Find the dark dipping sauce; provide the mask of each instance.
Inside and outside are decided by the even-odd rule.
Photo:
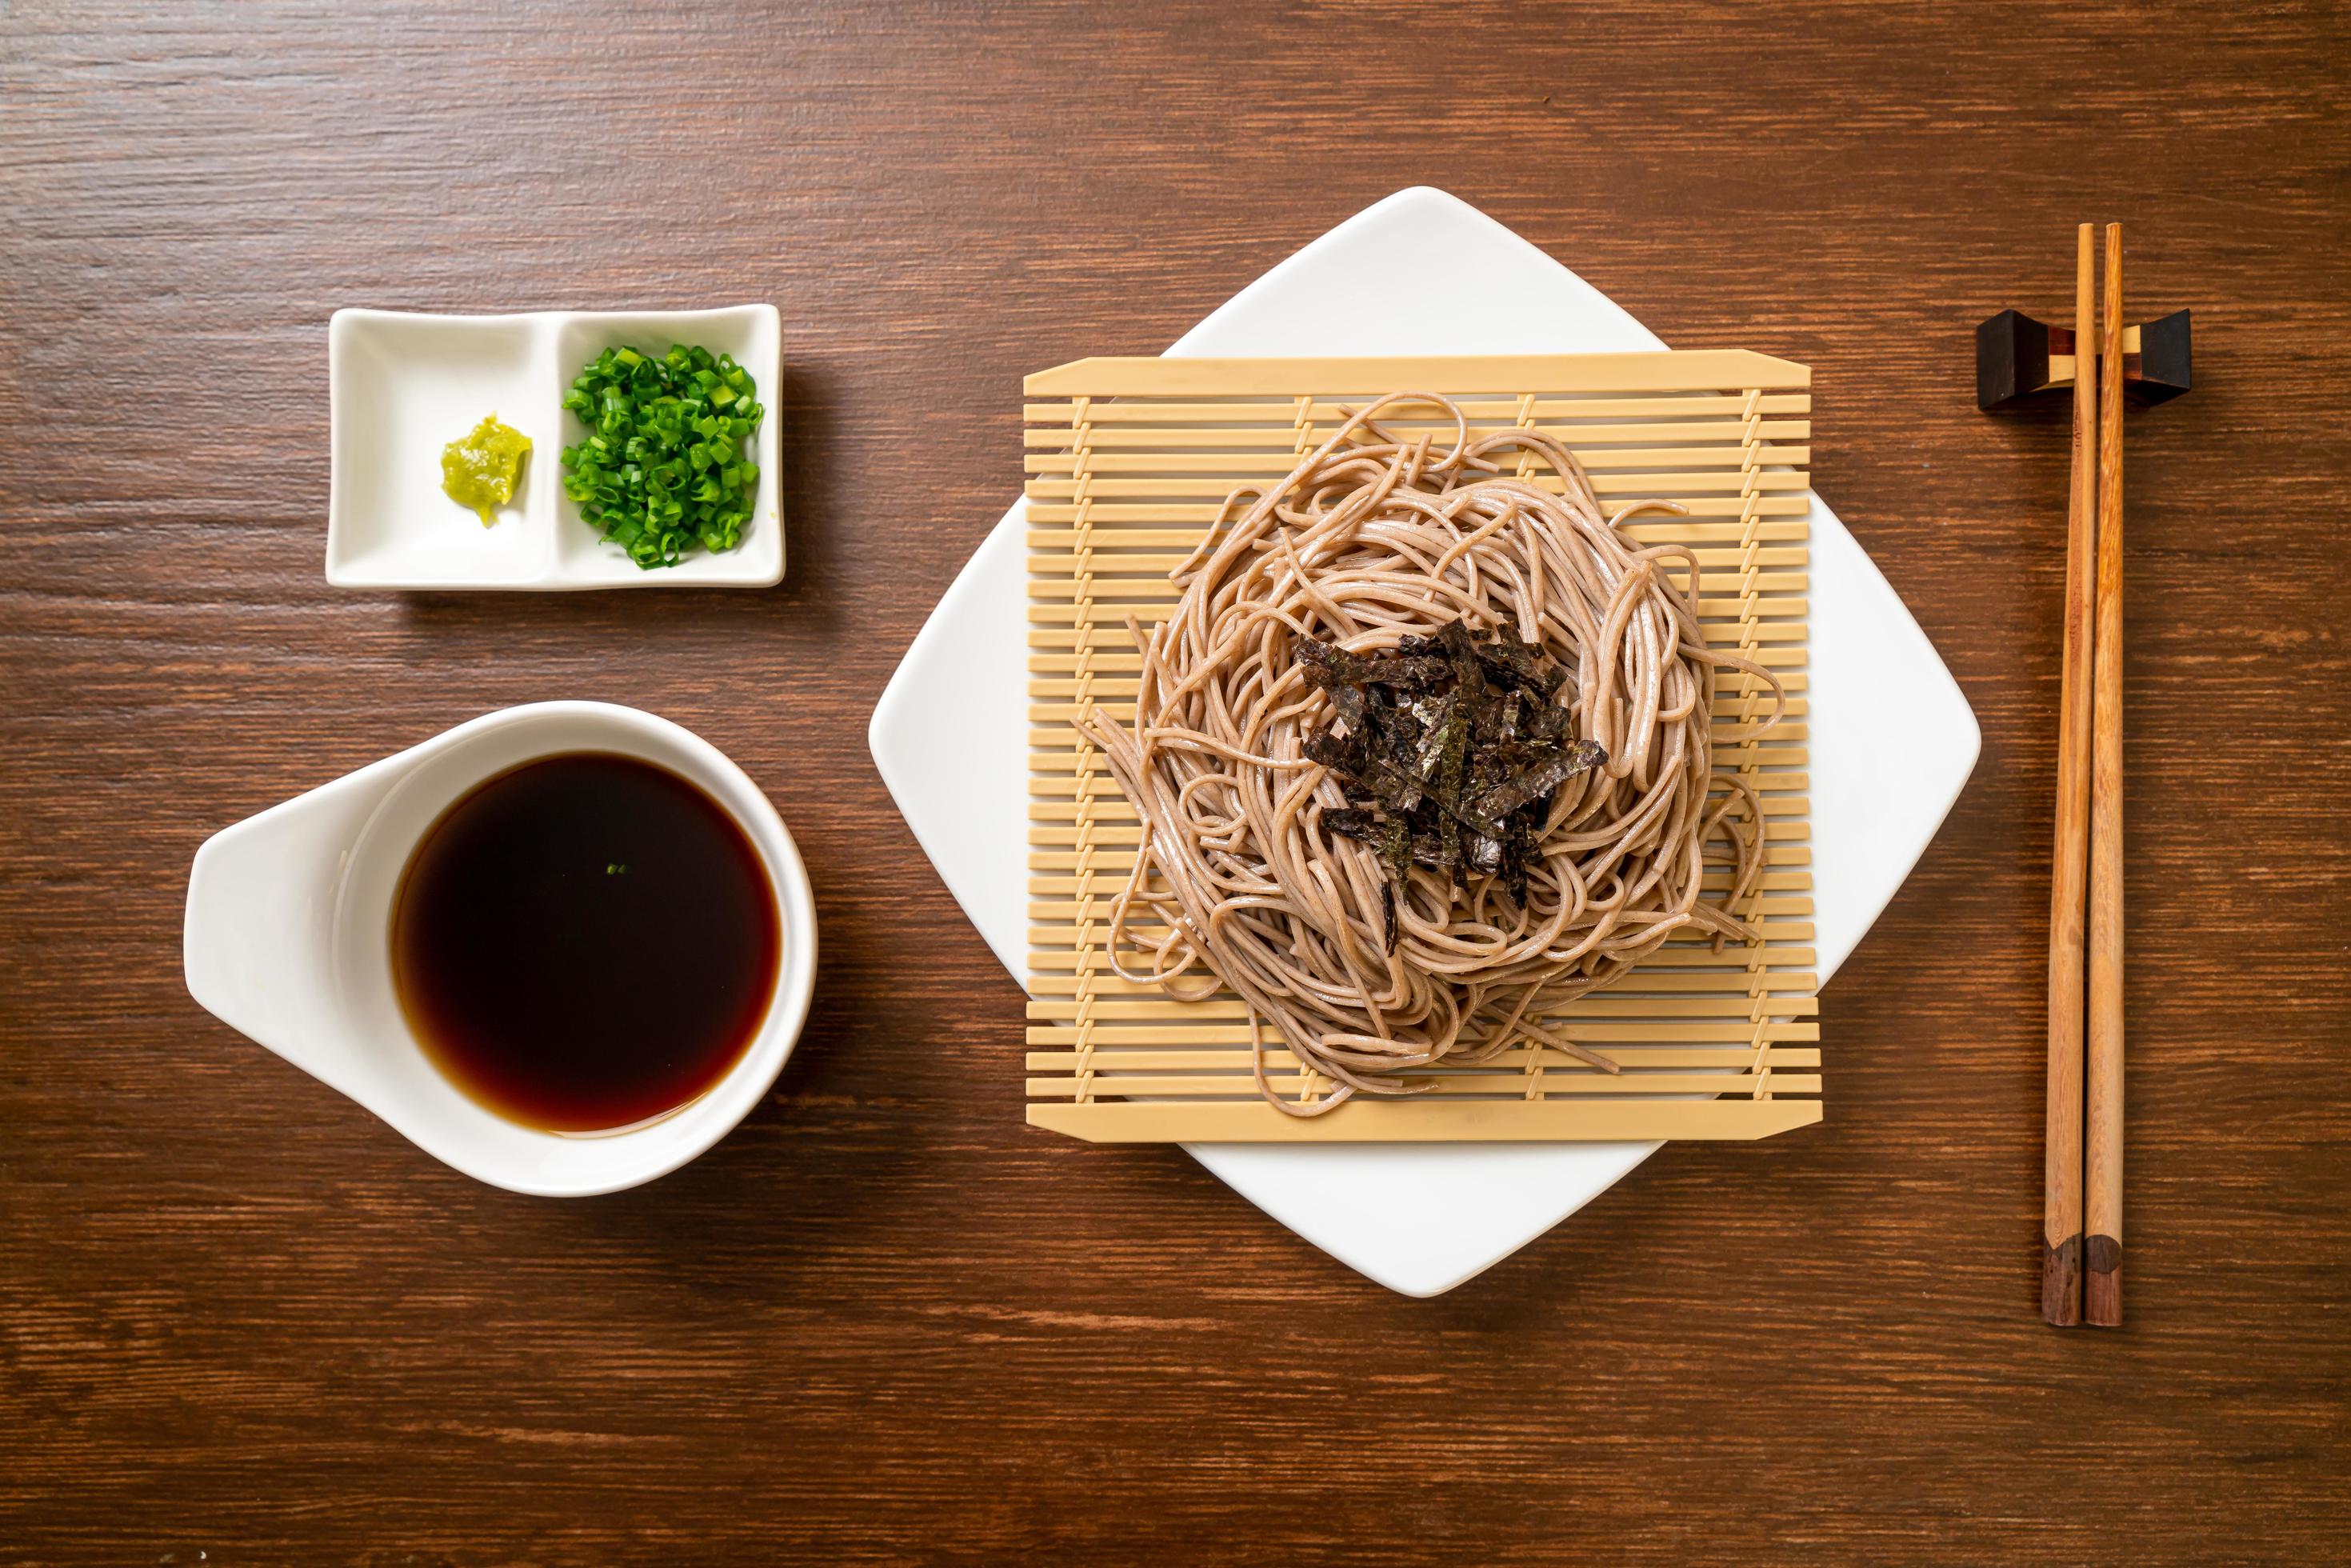
[[[700,788],[666,769],[632,757],[587,751],[537,759],[487,780],[451,806],[422,838],[404,870],[393,904],[390,944],[394,988],[413,1033],[436,1066],[476,1101],[507,1118],[544,1130],[578,1133],[620,1129],[673,1111],[713,1087],[743,1056],[769,1007],[779,967],[779,916],[763,862],[740,825]]]

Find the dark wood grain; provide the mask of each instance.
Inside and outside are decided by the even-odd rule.
[[[1228,5],[61,5],[18,0],[0,24],[0,1557],[26,1562],[505,1564],[632,1561],[2325,1562],[2351,1552],[2351,716],[2346,496],[2351,484],[2351,43],[2342,6]],[[1814,367],[1817,479],[1938,643],[1984,725],[1977,777],[1900,896],[1823,997],[1830,1120],[1768,1144],[1677,1146],[1487,1277],[1430,1302],[1395,1298],[1297,1240],[1172,1149],[1086,1147],[1022,1127],[1020,998],[919,855],[867,759],[865,719],[907,642],[1019,482],[1018,376],[1084,353],[1154,351],[1297,245],[1396,187],[1447,186],[1562,258],[1678,346],[1752,346]],[[485,709],[558,695],[637,703],[700,729],[772,791],[817,878],[825,945],[814,1018],[774,1096],[710,1156],[651,1187],[593,1202],[534,1202],[473,1184],[196,1009],[179,979],[179,916],[189,858],[212,830]],[[484,597],[340,593],[324,586],[325,320],[332,308],[688,305],[752,298],[780,306],[789,580],[776,592]],[[2053,1333],[2035,1312],[2044,946],[2066,466],[2064,403],[1989,417],[1973,408],[1970,327],[2002,306],[2060,315],[2075,222],[2126,224],[2135,314],[2196,309],[2197,389],[2132,426],[2128,700],[2131,1322],[2118,1333]]]

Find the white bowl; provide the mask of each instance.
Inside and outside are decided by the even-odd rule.
[[[217,833],[200,849],[192,870],[183,944],[189,991],[214,1015],[369,1109],[434,1156],[493,1186],[543,1196],[586,1196],[643,1184],[685,1164],[724,1137],[771,1087],[801,1031],[813,989],[817,931],[810,883],[793,841],[764,792],[714,746],[676,724],[635,709],[591,702],[548,702],[492,712]],[[549,1133],[504,1119],[469,1097],[433,1064],[411,1034],[393,993],[390,971],[389,915],[400,876],[415,844],[446,808],[483,780],[534,758],[583,749],[625,753],[662,766],[697,784],[726,810],[756,846],[777,897],[782,944],[776,988],[752,1043],[729,1072],[702,1095],[662,1119],[622,1132],[587,1136]]]
[[[1173,356],[1562,353],[1660,350],[1666,346],[1632,317],[1552,257],[1450,194],[1425,187],[1398,192],[1324,235],[1242,290],[1167,350]],[[1827,504],[1812,495],[1810,730],[1817,973],[1824,985],[1907,875],[1972,769],[1980,740],[1973,715],[1922,631]],[[1025,980],[1027,782],[1025,504],[1016,501],[978,549],[916,638],[872,715],[870,741],[878,768],[921,846],[1006,967]],[[1523,1246],[1606,1189],[1662,1145],[1651,1141],[1544,1145],[1191,1145],[1187,1151],[1234,1188],[1312,1243],[1394,1290],[1420,1297],[1448,1290]],[[1814,387],[1825,442],[1836,440],[1835,390]],[[1828,1117],[1837,1116],[1834,1041],[1828,1043]]]
[[[781,580],[785,563],[778,456],[779,316],[772,305],[751,305],[695,311],[562,312],[463,316],[342,308],[329,327],[331,466],[326,572],[329,583],[347,588],[531,590],[681,586],[770,587]],[[586,429],[561,403],[574,378],[607,347],[629,344],[657,355],[676,342],[729,354],[753,376],[766,414],[753,443],[761,477],[752,516],[736,549],[715,553],[697,549],[676,566],[645,570],[582,519],[561,486],[560,450],[583,437]],[[517,497],[489,528],[442,492],[441,452],[492,413],[532,441]]]

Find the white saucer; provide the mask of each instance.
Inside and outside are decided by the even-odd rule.
[[[1651,351],[1666,346],[1613,302],[1542,252],[1448,193],[1424,187],[1399,192],[1332,230],[1237,295],[1167,350],[1179,357]],[[1824,985],[1886,905],[1938,827],[1977,760],[1980,737],[1971,711],[1920,629],[1834,513],[1812,497],[1810,733],[1818,972]],[[970,560],[916,639],[874,711],[869,736],[878,768],[916,837],[992,949],[1017,978],[1026,978],[1026,504],[1016,502]],[[1622,1143],[1566,1145],[1186,1145],[1228,1184],[1310,1241],[1393,1290],[1424,1297],[1448,1290],[1522,1247],[1613,1185],[1660,1145]],[[1837,389],[1815,382],[1816,426],[1834,444]],[[1835,1041],[1823,1051],[1828,1118],[1836,1116]],[[1005,1071],[1020,1071],[1020,1041],[1006,1041]]]

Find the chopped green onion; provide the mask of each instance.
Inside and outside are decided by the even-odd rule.
[[[563,402],[590,432],[580,444],[562,449],[563,485],[586,522],[622,547],[642,569],[674,566],[695,543],[714,551],[736,548],[756,499],[760,468],[744,454],[743,444],[754,438],[766,411],[756,401],[756,382],[729,357],[697,346],[675,345],[657,359],[628,347],[608,349],[580,372]]]

